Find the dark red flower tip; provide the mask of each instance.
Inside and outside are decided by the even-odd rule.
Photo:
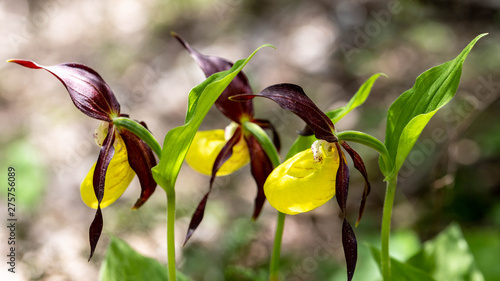
[[[252,175],[256,183],[257,187],[257,194],[255,200],[254,207],[254,211],[252,217],[254,220],[257,219],[260,214],[266,199],[264,191],[264,185],[267,178],[272,171],[273,171],[274,167],[269,157],[264,150],[258,141],[254,136],[249,134],[245,136],[245,140],[247,144],[250,153],[251,165],[251,169]]]
[[[110,122],[113,116],[118,116],[120,112],[120,106],[113,93],[109,87],[97,72],[90,68],[84,65],[75,63],[66,63],[50,66],[42,66],[32,61],[13,59],[7,62],[13,62],[28,68],[37,69],[44,69],[52,74],[61,81],[66,88],[73,102],[77,108],[85,114],[93,118]]]
[[[133,133],[125,129],[121,129],[120,134],[124,141],[128,155],[128,161],[130,166],[138,176],[141,187],[141,193],[139,198],[131,209],[137,209],[143,205],[155,191],[157,184],[153,178],[151,170],[157,163],[151,148],[143,141]],[[145,124],[142,126],[146,127]]]
[[[248,101],[240,103],[231,101],[227,98],[234,95],[252,93],[252,89],[245,74],[241,70],[228,86],[221,94],[215,103],[216,107],[226,116],[234,122],[240,123],[242,117],[252,117],[254,113],[252,101]],[[233,63],[223,58],[212,56],[207,56],[200,53],[189,45],[184,39],[174,32],[172,34],[188,51],[198,64],[205,74],[206,77],[218,72],[229,70],[233,65]]]
[[[365,183],[365,185],[362,198],[360,205],[358,218],[356,222],[356,226],[358,225],[362,217],[365,207],[367,198],[370,193],[371,189],[371,187],[370,183],[368,179],[368,175],[363,161],[359,154],[351,147],[345,142],[343,141],[342,140],[341,144],[344,149],[348,152],[352,160],[353,160],[354,166],[362,175],[364,179]]]
[[[94,192],[98,201],[98,206],[94,220],[93,220],[89,229],[89,240],[91,248],[89,259],[89,261],[92,257],[101,234],[103,225],[103,219],[100,204],[104,196],[105,178],[108,167],[114,154],[114,150],[115,130],[114,125],[110,125],[108,129],[108,133],[105,139],[101,148],[94,172],[93,179]]]
[[[183,244],[185,245],[192,236],[199,225],[203,219],[206,205],[209,195],[212,189],[213,184],[217,173],[224,163],[231,157],[233,152],[233,148],[240,140],[242,136],[242,131],[241,126],[238,126],[235,131],[232,137],[228,140],[219,153],[216,158],[213,165],[211,179],[210,177],[209,189],[199,204],[193,215],[191,219],[185,239]]]

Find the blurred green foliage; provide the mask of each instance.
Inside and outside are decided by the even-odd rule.
[[[42,198],[47,182],[47,168],[37,148],[24,139],[20,139],[8,144],[5,148],[2,158],[1,170],[6,172],[0,173],[0,180],[3,184],[7,182],[7,171],[8,167],[14,167],[16,170],[16,187],[15,194],[17,211],[26,212],[35,211]],[[7,194],[7,188],[2,188],[0,193],[4,199]]]

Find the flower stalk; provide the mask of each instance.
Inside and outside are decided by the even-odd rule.
[[[176,280],[176,270],[175,247],[175,212],[176,208],[175,201],[175,188],[166,188],[167,204],[167,249],[168,265],[167,263],[169,280]]]
[[[277,218],[275,236],[272,255],[270,265],[270,274],[269,281],[278,281],[279,279],[280,256],[283,233],[286,215],[286,214],[282,213],[278,211]]]
[[[395,194],[397,182],[397,175],[392,177],[387,180],[387,185],[386,192],[383,209],[383,213],[381,233],[381,264],[383,280],[386,281],[391,281],[391,268],[389,252],[389,240],[390,236],[391,224],[392,212]]]
[[[167,202],[167,242],[168,272],[169,280],[176,280],[176,271],[175,248],[175,209],[176,207],[175,188],[164,188],[166,192]],[[160,159],[162,150],[161,147],[150,131],[136,121],[123,117],[118,117],[113,119],[113,122],[116,126],[125,128],[129,130],[144,141]]]

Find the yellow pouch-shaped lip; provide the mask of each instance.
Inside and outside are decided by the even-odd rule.
[[[329,157],[325,157],[315,160],[311,148],[297,154],[274,169],[267,179],[264,186],[264,190],[266,197],[271,205],[280,212],[292,215],[310,211],[322,205],[332,198],[335,194],[335,189],[336,175],[339,165],[338,153],[332,153],[333,155]]]
[[[225,134],[224,130],[218,129],[220,130],[201,131],[197,132],[190,147],[185,159],[189,166],[198,172],[207,175],[211,175],[214,162],[216,158],[226,143]],[[243,137],[233,148],[232,156],[221,166],[216,175],[221,176],[231,174],[245,165],[250,161],[250,158],[247,145]]]
[[[104,194],[101,204],[101,208],[104,208],[110,205],[120,197],[129,185],[135,175],[135,173],[128,163],[128,153],[123,139],[117,133],[116,136],[114,146],[115,152],[106,172]],[[88,206],[97,210],[98,204],[93,186],[93,178],[96,162],[92,167],[82,183],[80,189],[82,200]]]

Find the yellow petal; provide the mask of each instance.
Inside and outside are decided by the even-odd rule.
[[[128,162],[128,154],[124,142],[117,133],[114,145],[115,152],[106,172],[104,196],[101,202],[101,208],[107,207],[117,200],[123,193],[129,185],[135,175],[135,173],[130,166]],[[92,208],[97,209],[98,204],[93,187],[93,176],[96,164],[94,164],[82,183],[80,188],[82,200],[83,200],[85,204]]]
[[[270,174],[265,183],[264,190],[266,197],[271,205],[280,212],[292,215],[310,211],[322,205],[332,198],[335,194],[335,189],[336,175],[339,165],[339,159],[337,153],[333,153],[330,157],[323,157],[315,161],[311,148],[297,154],[280,165]]]
[[[206,175],[211,175],[213,165],[217,156],[220,152],[226,143],[226,140],[224,136],[224,130],[213,130],[209,131],[200,131],[196,133],[190,148],[186,156],[186,162],[195,170]],[[216,174],[218,176],[222,176],[230,174],[247,164],[250,160],[247,144],[242,137],[241,140],[234,146],[232,155],[222,166]]]

